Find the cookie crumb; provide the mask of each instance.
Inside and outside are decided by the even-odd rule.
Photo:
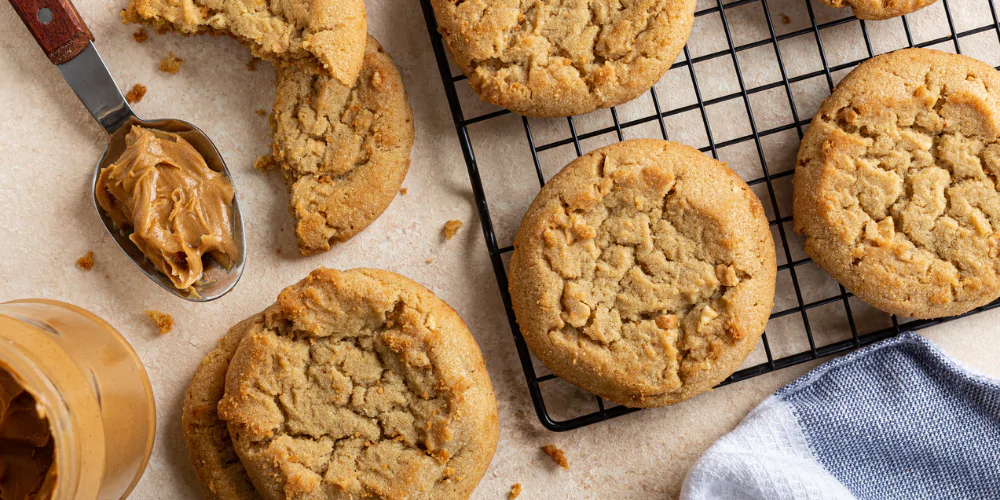
[[[179,58],[171,51],[169,51],[167,56],[160,60],[159,69],[164,72],[171,74],[177,74],[183,62],[183,59]]]
[[[553,444],[548,444],[543,446],[543,451],[547,454],[561,467],[568,470],[569,468],[569,464],[564,452]]]
[[[436,260],[433,258],[429,258],[425,260],[427,264],[431,264]]]
[[[148,33],[145,28],[141,28],[132,34],[133,39],[138,43],[143,43],[149,39]]]
[[[161,336],[168,333],[173,330],[174,320],[172,316],[157,310],[145,310],[145,314],[152,320],[157,327]]]
[[[81,269],[89,271],[95,266],[94,254],[92,251],[88,251],[87,254],[77,260],[76,263]]]
[[[277,163],[272,155],[262,155],[255,160],[253,164],[255,168],[259,170],[264,171],[270,170],[277,167]]]
[[[451,240],[463,225],[462,221],[458,220],[450,220],[445,223],[444,230],[446,240]]]
[[[510,487],[509,500],[515,500],[521,493],[523,489],[521,483],[517,483]]]
[[[404,187],[400,189],[400,194],[406,196],[408,192],[408,189]]]
[[[247,70],[252,72],[257,70],[257,66],[256,68],[257,63],[262,59],[256,57],[252,57],[248,62],[246,66],[247,66]]]
[[[140,83],[136,83],[128,92],[126,96],[126,101],[130,104],[134,104],[139,103],[143,99],[146,94],[148,90],[146,86]]]
[[[257,108],[259,109],[254,110],[254,113],[260,116],[266,116],[267,113],[266,110]]]
[[[789,16],[785,14],[781,14],[781,20],[782,24],[787,25],[791,23],[791,20]]]

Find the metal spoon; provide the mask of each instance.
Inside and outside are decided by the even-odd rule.
[[[67,82],[108,136],[109,146],[98,162],[94,172],[91,192],[96,193],[97,180],[101,170],[119,158],[125,148],[125,137],[133,125],[175,133],[190,142],[204,158],[209,167],[223,174],[235,188],[225,162],[211,140],[198,128],[182,120],[168,119],[147,121],[137,117],[123,96],[93,43],[94,38],[70,0],[8,0],[48,57],[57,67]],[[206,264],[204,274],[192,291],[175,289],[167,276],[158,271],[129,238],[115,226],[111,218],[98,206],[95,194],[95,207],[108,232],[120,248],[148,277],[173,294],[190,301],[207,302],[225,295],[236,285],[242,274],[245,262],[246,248],[238,195],[233,196],[233,235],[239,254],[233,256],[233,265],[227,270],[213,260]]]

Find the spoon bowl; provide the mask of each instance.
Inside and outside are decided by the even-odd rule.
[[[198,128],[184,121],[170,119],[147,121],[136,116],[117,85],[93,43],[93,36],[75,8],[69,0],[9,0],[12,6],[52,63],[56,65],[66,81],[108,136],[109,145],[95,167],[91,191],[99,217],[118,246],[144,274],[172,294],[190,301],[205,302],[219,298],[234,288],[242,275],[246,258],[246,245],[238,195],[231,175],[213,142]],[[98,176],[103,169],[119,159],[125,150],[125,138],[134,125],[176,134],[188,141],[203,157],[210,168],[224,175],[234,190],[231,231],[238,255],[232,255],[232,265],[227,269],[210,257],[206,257],[203,275],[191,288],[184,290],[175,288],[169,278],[158,270],[140,250],[100,207],[96,197]]]
[[[92,191],[95,208],[107,231],[118,246],[146,276],[171,293],[185,299],[196,302],[208,302],[223,296],[235,287],[241,277],[245,263],[246,243],[238,196],[234,194],[232,235],[238,254],[232,256],[232,266],[227,269],[210,257],[206,259],[203,275],[191,289],[182,290],[174,287],[170,279],[156,268],[130,239],[128,234],[120,230],[101,208],[96,196],[99,176],[102,170],[116,161],[125,150],[125,139],[133,125],[176,134],[190,143],[204,158],[209,168],[223,174],[234,188],[233,181],[225,162],[212,141],[199,129],[190,123],[175,119],[143,120],[132,114],[120,124],[115,132],[108,134],[109,145],[97,164],[92,177]]]

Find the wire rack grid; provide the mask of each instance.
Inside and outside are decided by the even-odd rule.
[[[698,0],[693,36],[667,75],[642,98],[646,111],[599,110],[583,117],[559,119],[569,136],[539,132],[538,128],[552,129],[552,120],[528,119],[498,108],[477,112],[485,105],[476,101],[463,76],[450,62],[429,0],[420,0],[474,194],[487,247],[536,413],[545,429],[566,431],[637,411],[620,405],[608,405],[601,398],[580,392],[570,397],[550,397],[544,386],[560,381],[533,357],[519,331],[508,291],[506,263],[513,246],[502,244],[496,227],[516,228],[526,204],[516,205],[507,220],[495,220],[491,210],[502,204],[510,186],[530,184],[534,193],[566,162],[545,166],[545,153],[569,147],[568,160],[604,144],[633,137],[631,130],[643,128],[645,136],[704,144],[698,149],[718,159],[726,159],[758,194],[766,207],[778,252],[779,282],[775,308],[755,353],[722,386],[820,358],[846,352],[896,335],[905,330],[917,330],[954,319],[909,321],[873,310],[816,268],[802,251],[802,244],[791,229],[790,184],[797,145],[819,103],[851,68],[878,54],[905,47],[928,47],[971,55],[996,65],[1000,62],[1000,24],[994,0],[942,0],[920,12],[885,22],[865,22],[849,15],[849,9],[832,10],[810,0]],[[515,119],[524,145],[506,150],[496,161],[477,160],[473,145],[476,132],[501,140],[491,122]],[[684,78],[693,102],[671,102],[677,77]],[[517,153],[529,159],[532,168],[516,173],[507,164]],[[504,179],[488,197],[484,175],[495,176],[490,170],[503,171]],[[585,130],[581,120],[602,112],[611,119]],[[718,80],[728,78],[733,84],[730,91],[718,91]],[[703,125],[703,133],[693,133],[679,121]],[[819,61],[811,68],[801,63],[804,53]],[[729,122],[743,120],[743,131],[729,130]],[[998,301],[966,314],[974,314],[1000,305]],[[803,87],[819,87],[811,101]],[[761,77],[760,67],[771,67],[771,78]],[[785,135],[784,148],[769,139]],[[753,164],[757,170],[739,169],[736,164]],[[728,149],[743,150],[743,156],[726,154]],[[771,100],[756,99],[770,94]]]

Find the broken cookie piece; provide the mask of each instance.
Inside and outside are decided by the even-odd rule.
[[[94,255],[93,251],[88,251],[83,257],[79,258],[76,262],[77,266],[83,269],[88,271],[93,268],[95,264]]]
[[[174,320],[171,315],[158,310],[150,309],[145,311],[145,313],[150,320],[152,320],[161,335],[164,335],[172,331],[174,324]]]
[[[519,483],[515,483],[517,484],[512,485],[508,496],[508,500],[513,500],[517,499],[522,492],[522,485]]]
[[[547,444],[543,446],[543,451],[554,460],[556,464],[563,468],[567,470],[569,469],[569,464],[564,452],[554,444]]]
[[[185,35],[198,34],[230,35],[246,45],[255,57],[311,69],[332,77],[344,85],[350,86],[355,83],[362,66],[367,28],[366,12],[363,0],[311,0],[299,2],[273,3],[248,0],[131,0],[121,15],[123,22],[145,24],[161,32],[172,31]]]
[[[444,229],[444,234],[447,241],[453,238],[461,228],[463,226],[463,222],[460,220],[450,220],[445,223]]]
[[[129,91],[126,96],[126,101],[130,104],[134,104],[139,103],[143,99],[147,92],[147,88],[144,84],[136,83]]]
[[[159,63],[159,67],[160,71],[170,74],[174,74],[178,73],[184,60],[175,55],[172,51],[169,51],[168,55],[161,59]]]
[[[291,66],[277,67],[277,94],[271,117],[272,133],[271,154],[254,163],[258,168],[281,171],[290,192],[290,209],[296,221],[296,232],[300,254],[311,255],[327,251],[334,245],[348,240],[367,227],[386,210],[397,195],[408,170],[414,137],[413,115],[400,73],[389,55],[374,38],[369,38],[364,59],[364,67],[353,88],[325,75]]]

